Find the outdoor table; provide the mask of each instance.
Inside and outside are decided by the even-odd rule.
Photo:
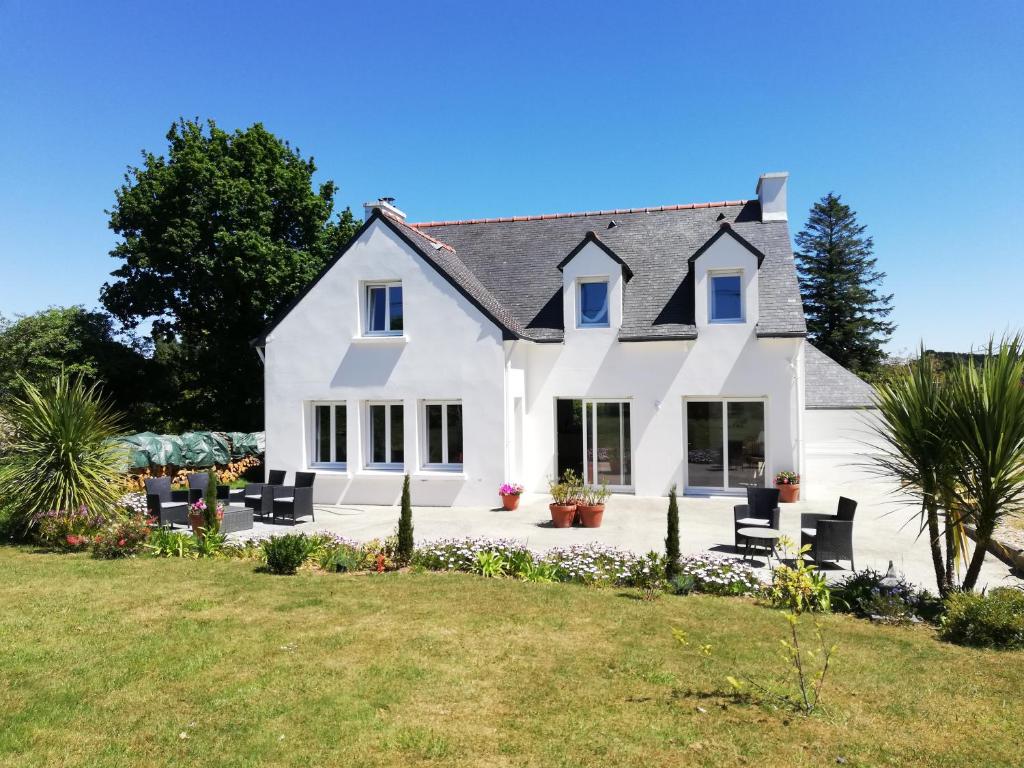
[[[780,530],[764,526],[743,527],[736,532],[746,539],[744,554],[744,560],[751,554],[751,539],[763,540],[766,546],[770,548],[769,562],[770,564],[770,557],[774,556],[779,560],[776,550],[776,542],[783,535]]]
[[[253,529],[253,510],[240,504],[229,504],[225,508],[223,517],[220,524],[220,529],[221,533],[227,534],[245,530],[249,530]]]

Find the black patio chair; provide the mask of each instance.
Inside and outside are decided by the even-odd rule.
[[[851,570],[855,570],[852,537],[853,522],[857,506],[856,500],[840,496],[836,514],[818,513],[806,513],[801,515],[801,547],[811,545],[809,555],[815,563],[846,561],[850,562]]]
[[[313,508],[313,485],[316,477],[316,473],[296,472],[295,486],[278,486],[271,488],[264,488],[263,504],[271,502],[275,521],[280,517],[290,519],[293,526],[300,517],[310,516],[315,523],[315,516]]]
[[[778,530],[780,518],[780,509],[778,505],[779,493],[778,488],[769,488],[747,487],[747,504],[734,506],[734,544],[737,549],[752,547],[764,548],[766,540],[753,540],[738,534],[741,528],[762,526]]]
[[[283,485],[286,478],[286,471],[280,470],[268,470],[267,483],[251,483],[247,484],[240,498],[235,499],[253,510],[254,515],[265,516],[272,514],[272,503],[265,507],[262,506],[263,492],[264,488]]]
[[[171,478],[167,476],[153,478],[147,478],[145,482],[147,506],[151,515],[156,518],[161,527],[168,526],[173,527],[175,523],[188,526],[189,522],[188,518],[189,504],[189,491],[171,491]]]
[[[209,482],[209,474],[204,472],[189,473],[187,477],[190,495],[189,500],[192,504],[200,498],[205,498]],[[218,483],[216,498],[220,501],[224,501],[234,504],[241,504],[243,500],[244,489],[233,489],[228,485]]]

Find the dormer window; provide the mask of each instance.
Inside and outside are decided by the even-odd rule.
[[[714,322],[742,322],[744,318],[742,296],[742,286],[741,273],[727,273],[725,274],[714,274],[710,276],[710,300],[709,321]]]
[[[403,304],[402,287],[400,282],[370,284],[366,285],[366,335],[401,335],[403,331]]]
[[[609,328],[609,287],[607,278],[585,278],[579,280],[577,284],[577,328]]]

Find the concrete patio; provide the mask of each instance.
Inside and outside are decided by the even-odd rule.
[[[473,536],[515,538],[538,552],[557,546],[600,542],[639,552],[664,549],[667,499],[659,497],[613,496],[608,502],[601,529],[552,529],[546,495],[526,494],[517,511],[507,512],[501,509],[414,507],[415,540]],[[839,494],[847,495],[860,501],[853,533],[857,568],[885,570],[890,560],[913,583],[934,590],[934,574],[926,541],[917,536],[917,522],[910,519],[914,508],[898,502],[887,483],[848,469],[832,477],[846,477],[841,483],[816,488],[811,500],[782,505],[781,530],[793,540],[799,542],[799,515],[803,512],[833,511]],[[714,552],[734,555],[732,506],[742,500],[732,497],[680,497],[680,535],[683,554]],[[398,507],[350,505],[316,505],[316,523],[306,520],[295,526],[256,523],[253,534],[324,530],[357,540],[384,538],[395,532],[399,514]],[[981,585],[995,586],[1021,583],[1006,566],[990,554],[983,569]],[[825,567],[830,575],[838,577],[849,572],[846,568]],[[754,565],[765,568],[765,558],[758,557]]]

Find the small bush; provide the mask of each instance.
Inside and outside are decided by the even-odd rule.
[[[87,545],[93,537],[114,521],[108,516],[92,512],[84,507],[74,510],[53,510],[39,513],[34,516],[32,526],[37,543],[44,547],[61,550],[78,550]]]
[[[717,595],[748,595],[758,593],[764,586],[751,566],[740,559],[715,555],[696,555],[683,558],[680,562],[679,575],[693,580],[693,591]]]
[[[151,532],[145,548],[154,557],[196,557],[196,540],[191,534],[180,531],[174,531],[164,528],[155,528]]]
[[[996,588],[987,594],[961,593],[951,595],[946,601],[946,612],[941,621],[941,636],[945,639],[959,644],[1009,649],[1024,648],[1024,591],[1012,588]]]
[[[404,478],[401,499],[401,509],[397,532],[397,542],[395,554],[395,559],[402,565],[407,565],[411,562],[414,551],[414,534],[410,488],[410,478],[407,473]]]
[[[883,586],[882,581],[887,574],[871,569],[866,569],[845,576],[832,587],[832,608],[836,611],[852,613],[863,618],[880,617],[886,621],[894,623],[905,623],[916,619],[935,620],[942,611],[942,602],[926,590],[919,590],[900,576],[894,585]]]
[[[142,551],[150,534],[150,529],[145,519],[137,516],[131,516],[105,528],[95,535],[92,540],[92,553],[94,557],[102,559],[112,559],[135,556]]]
[[[341,544],[333,548],[325,548],[321,550],[317,559],[319,567],[326,571],[343,573],[356,571],[361,569],[364,559],[359,547]]]
[[[302,534],[286,534],[269,538],[262,542],[262,547],[268,571],[275,574],[284,575],[293,575],[305,562],[314,550],[315,544],[311,539]]]
[[[797,615],[805,611],[819,611],[828,612],[831,607],[831,594],[824,575],[813,564],[809,564],[802,558],[811,547],[808,545],[797,551],[793,567],[782,562],[773,569],[771,585],[765,590],[765,597],[772,606],[788,610]],[[784,552],[787,543],[783,541]]]

